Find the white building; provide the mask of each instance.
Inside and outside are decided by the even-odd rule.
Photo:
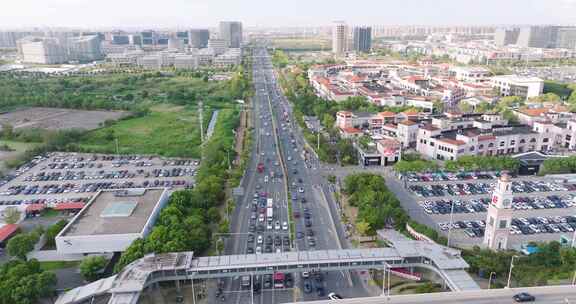
[[[102,59],[101,44],[100,38],[94,34],[89,36],[73,37],[68,39],[68,52],[69,60],[73,60],[83,62],[87,62],[94,61]]]
[[[68,58],[66,48],[55,38],[34,38],[30,37],[18,41],[18,46],[23,62],[29,63],[50,64],[59,64],[67,62]]]
[[[468,67],[454,66],[450,68],[450,74],[456,78],[456,80],[460,81],[476,83],[481,82],[489,81],[489,77],[491,76],[491,72],[485,68],[479,67]]]
[[[167,203],[169,196],[167,189],[137,189],[102,191],[96,194],[88,203],[64,228],[56,237],[56,249],[61,254],[89,254],[123,252],[134,240],[148,236],[161,210]]]
[[[208,48],[212,50],[215,56],[216,55],[220,55],[224,53],[225,53],[228,48],[228,43],[226,40],[222,39],[210,39],[208,42]]]
[[[517,96],[525,98],[537,97],[543,93],[544,82],[542,79],[535,77],[525,77],[514,75],[504,75],[500,76],[496,76],[492,77],[491,82],[492,87],[498,90],[501,96]]]
[[[174,58],[174,68],[179,69],[190,69],[188,70],[196,69],[198,66],[198,57],[194,55],[175,55]]]

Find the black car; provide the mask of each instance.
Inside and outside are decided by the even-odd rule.
[[[293,286],[293,277],[291,273],[286,273],[285,276],[285,287],[288,288],[292,288]]]
[[[296,234],[296,238],[299,239],[303,239],[304,237],[304,233],[302,232],[297,232]]]
[[[535,301],[535,297],[526,292],[522,292],[513,296],[514,301],[517,302],[531,302]]]
[[[302,197],[301,201],[302,203],[306,203],[307,201],[305,197]]]
[[[312,222],[308,219],[306,219],[305,222],[305,227],[311,227],[312,226]]]
[[[309,236],[314,236],[314,231],[312,230],[307,230],[306,235]]]
[[[247,254],[254,254],[254,248],[252,247],[248,247],[247,250]]]
[[[263,284],[265,289],[271,288],[272,286],[272,276],[271,274],[267,274],[265,275],[264,276],[264,284]]]

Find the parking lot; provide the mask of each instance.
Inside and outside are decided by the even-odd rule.
[[[30,162],[15,170],[0,181],[0,206],[23,205],[34,203],[43,203],[51,207],[59,202],[86,201],[97,191],[108,189],[152,187],[182,188],[193,186],[198,161],[189,159],[170,159],[153,156],[147,156],[125,155],[121,156],[56,152],[45,156],[38,156]]]
[[[438,231],[447,236],[450,220],[452,217],[451,243],[466,247],[476,245],[480,243],[484,234],[485,221],[490,197],[499,174],[487,172],[479,173],[463,173],[412,174],[404,176],[406,183],[405,191],[414,199],[418,210],[410,210],[432,219]],[[554,178],[540,177],[514,177],[512,188],[514,195],[512,206],[514,210],[514,219],[510,238],[512,246],[517,247],[530,241],[542,241],[559,240],[561,235],[565,235],[571,239],[576,227],[576,185],[569,183],[565,183]]]

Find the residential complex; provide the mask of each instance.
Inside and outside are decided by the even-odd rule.
[[[353,50],[357,52],[369,52],[372,47],[372,28],[368,26],[357,26],[353,28]]]
[[[241,22],[233,21],[224,21],[220,23],[219,28],[219,32],[220,38],[227,42],[227,47],[232,48],[241,48],[243,39],[243,35],[242,24]]]

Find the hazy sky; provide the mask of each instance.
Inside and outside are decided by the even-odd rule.
[[[247,26],[292,26],[323,25],[335,20],[344,20],[351,24],[490,24],[576,24],[576,0],[362,0],[356,1],[352,0],[0,0],[0,27],[37,26],[110,27],[132,26],[163,27],[215,26],[219,20],[240,20]]]

